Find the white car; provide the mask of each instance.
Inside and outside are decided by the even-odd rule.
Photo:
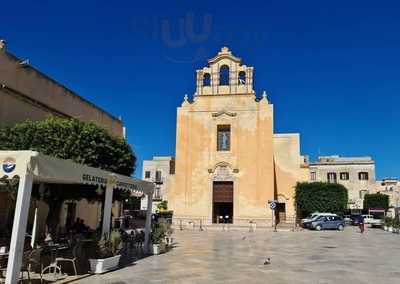
[[[364,220],[364,224],[370,224],[372,222],[373,218],[373,217],[372,215],[364,214],[362,215]]]
[[[366,215],[362,215],[364,219],[364,224],[367,224],[371,226],[372,227],[382,227],[383,225],[383,220],[381,219],[376,219],[372,216],[374,215],[364,214]]]

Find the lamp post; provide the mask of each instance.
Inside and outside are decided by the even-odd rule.
[[[400,216],[399,211],[399,199],[400,193],[398,189],[397,191],[395,191],[397,197],[396,198],[396,203],[395,214],[395,218],[398,219],[399,219]]]

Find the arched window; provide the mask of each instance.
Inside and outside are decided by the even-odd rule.
[[[203,77],[203,86],[210,86],[210,75],[209,73],[205,73]]]
[[[220,69],[220,75],[219,79],[220,81],[220,85],[229,85],[229,67],[226,65],[222,65]]]
[[[246,83],[246,73],[244,71],[240,71],[238,75],[238,84],[241,85],[242,85]]]

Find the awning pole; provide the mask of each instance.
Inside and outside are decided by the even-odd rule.
[[[38,212],[38,208],[36,204],[35,205],[34,216],[34,220],[32,229],[31,238],[31,247],[34,248],[35,248],[36,241],[37,229],[37,222]]]
[[[38,215],[38,207],[37,202],[35,199],[35,204],[34,219],[31,236],[31,247],[34,248],[36,247],[37,229]],[[40,183],[39,188],[39,192],[44,192],[44,183]]]
[[[145,230],[145,250],[148,254],[149,253],[150,243],[151,224],[152,210],[152,190],[151,192],[147,194],[147,209],[146,213]]]
[[[103,218],[102,233],[102,237],[106,234],[107,234],[107,238],[110,231],[110,223],[112,207],[113,191],[113,187],[111,183],[107,183],[106,192],[105,191],[104,211]]]
[[[26,172],[25,175],[21,176],[19,182],[17,198],[16,202],[12,233],[7,269],[6,278],[6,284],[14,284],[18,282],[21,267],[24,248],[26,231],[28,217],[30,204],[31,193],[32,189],[33,177],[30,173]]]

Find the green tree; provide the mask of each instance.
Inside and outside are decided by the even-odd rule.
[[[65,119],[50,117],[43,121],[28,121],[18,124],[13,127],[0,127],[0,150],[32,150],[40,152],[44,154],[63,159],[71,159],[75,162],[129,176],[134,173],[136,159],[135,155],[129,144],[122,138],[109,135],[104,129],[99,127],[93,123],[87,123],[79,121],[75,119]],[[84,198],[91,200],[103,200],[104,195],[96,193],[95,188],[85,185],[74,186],[68,185],[47,185],[44,197],[40,195],[38,189],[34,187],[33,196],[36,198],[42,198],[49,205],[49,211],[46,222],[49,229],[53,233],[58,224],[60,210],[62,203],[66,200],[77,200]],[[129,197],[129,192],[118,191],[113,198],[120,200]],[[74,190],[78,188],[87,190]]]
[[[367,194],[364,196],[363,207],[364,209],[377,208],[382,208],[386,210],[388,209],[389,205],[389,196],[384,194],[377,193],[375,194]]]
[[[344,186],[340,184],[317,182],[310,183],[306,182],[296,183],[295,192],[295,205],[297,209],[297,212],[300,217],[304,217],[314,212],[323,212],[342,213],[347,208],[348,196],[348,191]]]
[[[164,200],[160,202],[157,206],[157,212],[160,212],[168,210],[168,201],[166,200]]]
[[[123,138],[111,136],[104,129],[99,127],[93,123],[87,123],[79,121],[75,119],[65,119],[50,117],[43,121],[28,121],[18,124],[13,127],[0,127],[0,150],[32,150],[40,152],[44,154],[63,159],[71,159],[75,162],[129,176],[134,173],[136,158],[130,146]]]

